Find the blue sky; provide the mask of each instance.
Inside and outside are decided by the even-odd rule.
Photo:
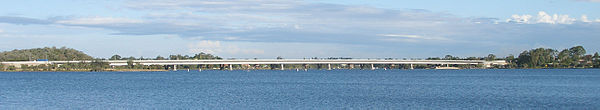
[[[588,49],[588,53],[597,52],[600,48],[600,10],[600,0],[454,0],[450,1],[428,0],[411,1],[405,0],[231,0],[224,1],[214,0],[207,1],[195,0],[23,0],[20,1],[3,1],[0,8],[0,51],[51,46],[65,46],[81,50],[95,57],[109,57],[114,54],[125,56],[146,57],[165,56],[169,54],[192,54],[200,52],[206,52],[229,58],[273,58],[280,56],[287,58],[326,57],[350,57],[365,58],[382,57],[407,58],[440,57],[448,54],[456,56],[484,56],[491,53],[501,56],[519,53],[523,50],[540,47],[562,49],[581,44]]]

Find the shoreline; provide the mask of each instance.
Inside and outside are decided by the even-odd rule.
[[[597,68],[489,68],[487,69],[479,68],[477,69],[373,69],[375,70],[367,69],[334,69],[330,70],[324,69],[297,69],[299,70],[293,69],[287,69],[283,70],[277,69],[235,69],[231,70],[207,69],[202,69],[201,71],[197,69],[190,69],[189,72],[208,71],[252,71],[256,70],[263,71],[316,71],[325,71],[346,70],[356,70],[373,71],[377,71],[382,70],[386,71],[399,70],[408,70],[406,71],[415,70],[439,70],[443,71],[452,70],[558,70],[562,69],[567,70],[580,70],[595,69],[599,69]],[[175,71],[171,70],[155,69],[109,69],[108,70],[98,71],[86,70],[82,70],[60,71],[0,71],[1,72],[175,72],[184,71],[182,72],[188,71],[187,69],[183,70],[179,70]]]

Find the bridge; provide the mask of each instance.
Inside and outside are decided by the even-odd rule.
[[[412,70],[414,64],[424,64],[447,65],[483,65],[486,67],[490,67],[493,65],[506,65],[507,63],[503,60],[488,61],[482,60],[403,60],[361,59],[348,59],[332,60],[310,59],[254,59],[250,60],[131,60],[132,64],[149,65],[159,65],[163,66],[168,65],[172,65],[176,71],[178,65],[228,65],[231,70],[233,65],[256,64],[272,64],[281,65],[281,69],[284,70],[284,65],[289,64],[303,64],[307,65],[312,64],[327,64],[329,69],[331,69],[331,64],[362,64],[371,65],[371,68],[374,69],[374,64],[404,64],[409,65]],[[31,65],[54,64],[59,64],[57,65],[72,63],[89,63],[94,62],[91,60],[87,60],[83,61],[28,61],[6,62],[0,62],[1,64],[6,65],[20,66],[21,65]],[[113,66],[123,66],[128,65],[129,60],[102,60],[102,62],[106,62]]]

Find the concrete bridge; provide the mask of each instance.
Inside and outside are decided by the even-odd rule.
[[[327,64],[330,70],[331,68],[331,64],[370,64],[372,69],[374,69],[374,64],[406,64],[410,65],[411,70],[413,68],[413,64],[428,64],[451,65],[457,64],[460,65],[483,65],[486,67],[490,67],[493,65],[506,65],[507,63],[503,60],[490,61],[480,60],[384,60],[362,59],[354,59],[332,60],[308,59],[259,59],[257,60],[131,60],[133,64],[150,65],[173,65],[175,70],[177,67],[177,65],[213,65],[217,64],[222,65],[229,65],[229,69],[231,69],[232,65],[253,64],[274,64],[281,65],[282,69],[287,64]],[[89,63],[93,61],[87,60],[85,61],[30,61],[8,62],[1,62],[1,64],[6,65],[12,65],[16,66],[25,65],[58,64],[77,63]],[[103,60],[103,62],[108,62],[112,66],[123,66],[127,65],[128,60]]]

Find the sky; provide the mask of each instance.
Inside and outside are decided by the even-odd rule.
[[[416,58],[439,57],[450,55],[462,57],[494,54],[498,56],[517,55],[522,51],[540,47],[544,48],[563,49],[579,45],[585,46],[589,54],[600,51],[600,0],[419,0],[226,0],[222,1],[218,0],[13,0],[0,3],[0,51],[45,47],[67,47],[80,50],[94,57],[107,58],[115,54],[123,56],[146,57],[167,56],[171,54],[191,55],[202,52],[214,54],[226,58],[275,58],[279,56],[286,58],[334,57],[371,58]]]

